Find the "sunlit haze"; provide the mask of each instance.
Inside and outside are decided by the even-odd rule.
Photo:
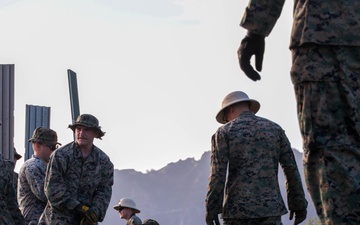
[[[34,0],[1,0],[0,5],[0,64],[15,64],[15,131],[14,144],[19,153],[25,155],[25,105],[35,105],[51,107],[50,128],[56,131],[62,145],[72,141],[74,135],[67,127],[71,122],[71,114],[67,75],[68,68],[76,72],[79,92],[80,113],[90,113],[97,117],[106,134],[102,140],[96,140],[95,144],[109,155],[116,169],[133,169],[144,172],[153,169],[157,170],[172,162],[191,157],[197,159],[206,151],[210,150],[211,136],[220,125],[214,118],[220,108],[223,97],[234,90],[242,90],[262,104],[258,115],[273,120],[282,126],[294,148],[302,151],[301,138],[297,121],[295,97],[290,77],[291,54],[288,48],[291,28],[291,1],[285,4],[282,15],[270,36],[266,40],[266,49],[261,81],[255,82],[248,79],[239,68],[236,51],[246,31],[238,25],[248,1],[229,0],[225,1],[209,0],[68,0],[56,1]],[[19,160],[16,171],[22,164],[23,160]]]

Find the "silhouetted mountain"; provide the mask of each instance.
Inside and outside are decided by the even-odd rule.
[[[131,169],[127,170],[115,170],[113,192],[111,201],[105,219],[101,224],[107,225],[120,224],[126,224],[125,220],[120,219],[118,212],[113,209],[113,205],[117,204],[120,198],[125,197],[134,199],[141,212],[138,216],[143,220],[149,218],[155,219],[162,225],[198,225],[205,224],[205,197],[207,190],[207,185],[210,168],[210,151],[206,151],[198,161],[193,158],[189,158],[185,160],[181,160],[175,163],[171,163],[159,170],[152,170],[144,174]],[[303,179],[304,188],[309,205],[308,208],[308,218],[317,218],[316,213],[306,190],[305,184]],[[281,168],[279,174],[279,182],[284,201],[287,203],[284,178]],[[294,153],[303,180],[302,153],[294,149]],[[283,216],[283,221],[284,225],[292,225],[294,222],[289,222],[288,218],[289,214]]]

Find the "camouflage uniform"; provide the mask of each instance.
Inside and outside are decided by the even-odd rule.
[[[318,214],[323,224],[360,224],[360,181],[360,123],[359,119],[360,95],[360,21],[360,1],[352,0],[331,1],[321,0],[302,1],[295,0],[294,5],[293,23],[290,46],[292,52],[293,64],[291,70],[291,76],[296,96],[299,123],[303,139],[305,176],[309,192]],[[241,21],[241,26],[254,33],[268,36],[280,15],[285,0],[269,1],[251,0]]]
[[[142,225],[142,222],[140,218],[134,214],[127,222],[126,225]]]
[[[33,155],[30,159],[25,161],[21,168],[19,172],[18,187],[18,197],[19,207],[26,220],[28,224],[38,224],[38,221],[46,205],[47,199],[44,192],[44,182],[46,170],[47,165],[45,161],[41,159],[37,156]]]
[[[23,216],[22,216],[17,203],[15,192],[12,181],[12,174],[9,172],[14,172],[8,168],[1,153],[0,155],[0,224],[13,225],[25,225],[26,223]]]
[[[13,186],[15,190],[15,197],[17,193],[17,184],[18,174],[14,171],[15,167],[15,162],[11,160],[5,160],[5,163],[7,167],[10,172],[11,173]]]
[[[45,181],[45,193],[48,199],[48,202],[44,211],[41,216],[39,224],[44,224],[59,225],[68,224],[75,225],[80,223],[80,215],[73,209],[80,203],[87,205],[93,209],[98,217],[98,221],[103,221],[109,203],[111,198],[113,181],[113,176],[114,170],[113,165],[108,156],[100,149],[94,145],[91,153],[83,162],[82,154],[76,143],[72,142],[58,149],[51,155],[47,170]]]
[[[300,177],[294,156],[288,140],[284,132],[280,126],[275,123],[263,118],[256,116],[252,111],[246,111],[241,113],[238,117],[222,126],[215,133],[212,138],[211,161],[211,170],[209,178],[208,191],[206,199],[206,211],[215,214],[222,214],[223,222],[234,220],[243,220],[270,217],[276,217],[280,220],[282,215],[286,214],[287,210],[283,201],[280,191],[278,181],[278,168],[280,163],[285,175],[289,210],[296,211],[305,210],[307,206],[307,202],[305,198]],[[224,197],[224,187],[226,187],[225,192],[225,200]]]

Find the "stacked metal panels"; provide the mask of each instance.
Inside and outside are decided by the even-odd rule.
[[[0,127],[0,150],[5,160],[14,160],[14,140],[13,142],[14,136],[14,64],[0,64],[0,120],[2,124]]]
[[[25,160],[30,158],[33,154],[33,150],[31,142],[27,142],[32,136],[34,130],[38,127],[43,127],[50,128],[50,107],[41,106],[27,105],[26,106],[26,118],[25,139]]]

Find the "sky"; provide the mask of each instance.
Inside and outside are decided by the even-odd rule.
[[[55,1],[37,0],[0,0],[0,64],[15,64],[15,122],[14,145],[19,153],[25,155],[25,114],[26,104],[51,107],[50,128],[57,132],[59,142],[66,144],[73,140],[72,131],[66,127],[72,123],[67,73],[68,68],[77,73],[80,113],[89,113],[97,117],[105,134],[102,140],[96,139],[94,144],[108,154],[116,169],[133,169],[143,172],[160,169],[170,163],[189,158],[198,159],[211,148],[211,137],[220,125],[215,121],[215,116],[220,109],[223,98],[232,91],[241,90],[260,102],[261,107],[257,115],[276,121],[285,131],[293,147],[302,152],[302,144],[297,119],[295,97],[290,77],[291,57],[289,47],[292,8],[291,2],[286,1],[282,14],[271,35],[266,38],[266,47],[261,81],[254,82],[247,78],[238,66],[237,52],[240,41],[247,32],[239,24],[248,1],[230,0],[225,1],[211,0],[60,0]],[[23,164],[21,159],[17,164],[16,171]]]

